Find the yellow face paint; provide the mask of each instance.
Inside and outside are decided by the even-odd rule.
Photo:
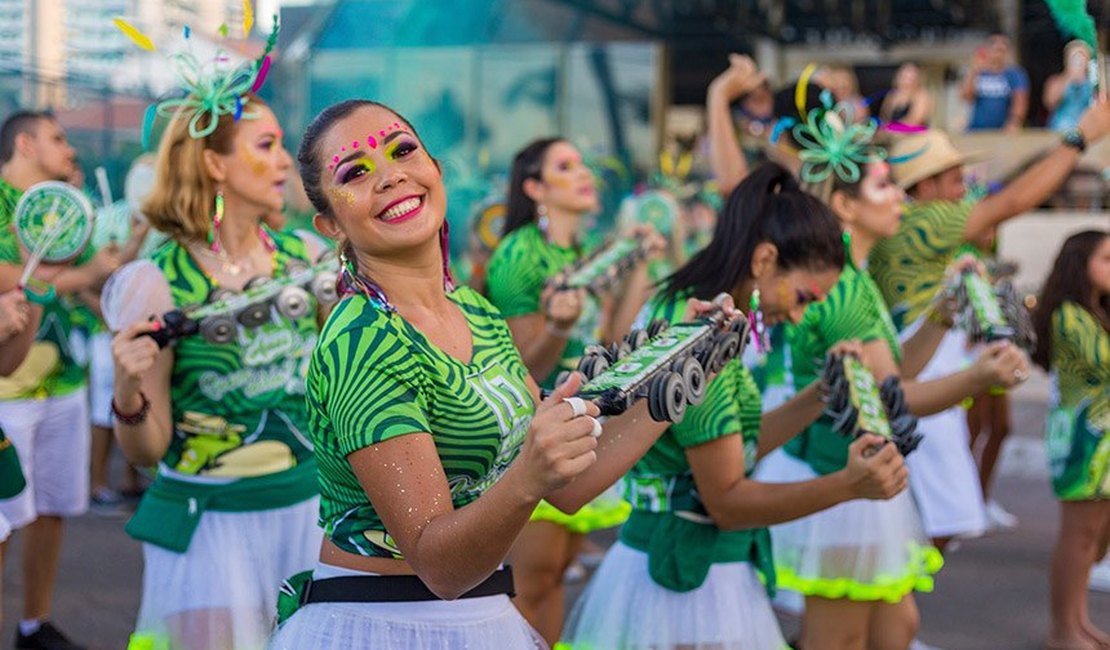
[[[342,164],[337,168],[335,177],[338,184],[342,185],[352,181],[362,175],[367,174],[372,174],[376,171],[376,167],[372,160],[366,158],[362,158],[347,164]]]
[[[251,149],[251,145],[243,144],[241,147],[241,156],[255,175],[263,175],[267,170],[268,165],[266,160],[256,155]],[[269,148],[272,150],[274,145],[272,143]]]
[[[353,205],[355,201],[355,195],[350,189],[335,187],[331,187],[326,189],[327,194],[332,203],[337,203],[342,202],[349,206]]]

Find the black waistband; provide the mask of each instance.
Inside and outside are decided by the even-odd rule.
[[[382,576],[366,575],[329,578],[309,581],[302,594],[301,605],[326,602],[404,602],[441,600],[416,575]],[[514,597],[515,593],[511,566],[496,571],[487,579],[471,590],[463,594],[459,598],[474,598],[504,594]]]

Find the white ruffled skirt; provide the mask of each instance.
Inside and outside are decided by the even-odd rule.
[[[746,562],[713,564],[703,585],[688,592],[674,592],[656,584],[649,575],[647,554],[617,542],[610,549],[568,618],[559,647],[577,650],[700,650],[783,650],[787,647],[765,591],[754,568]]]
[[[545,650],[547,645],[518,612],[507,595],[492,596],[457,600],[377,603],[316,603],[302,606],[275,633],[269,646],[271,650],[419,649],[424,650]],[[319,565],[313,574],[316,579],[346,576],[370,575],[326,565]]]
[[[898,602],[911,591],[932,591],[932,576],[943,563],[939,553],[925,538],[909,489],[889,500],[883,501],[859,499],[846,502],[803,518],[771,527],[771,534],[778,587],[783,590],[793,590],[809,596],[850,600]],[[808,480],[818,476],[809,465],[778,449],[761,461],[753,477],[758,481],[784,483]]]
[[[259,650],[265,647],[272,629],[280,586],[287,576],[313,568],[319,555],[322,532],[317,526],[318,498],[314,497],[293,506],[256,512],[204,512],[186,553],[181,554],[147,543],[143,543],[144,567],[142,599],[136,629],[129,646],[129,650]]]

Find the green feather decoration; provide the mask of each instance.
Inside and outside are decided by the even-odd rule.
[[[1045,0],[1060,30],[1065,34],[1083,41],[1089,45],[1092,53],[1098,52],[1097,34],[1094,20],[1088,13],[1086,7],[1086,0]]]

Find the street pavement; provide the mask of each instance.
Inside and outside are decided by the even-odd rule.
[[[963,542],[948,556],[933,593],[918,596],[922,619],[920,640],[929,646],[949,650],[1031,650],[1042,647],[1048,624],[1048,568],[1059,513],[1048,484],[1041,443],[1047,389],[1040,375],[1014,394],[1014,432],[1004,451],[994,496],[1021,520],[1017,529]],[[125,518],[88,515],[69,522],[58,581],[54,619],[66,632],[95,649],[124,649],[138,608],[142,566],[140,546],[121,531]],[[3,597],[4,624],[0,629],[0,648],[10,648],[21,605],[21,578],[18,570],[20,535],[14,535],[4,568]],[[1091,592],[1090,608],[1093,620],[1104,629],[1110,629],[1110,595]],[[568,598],[573,600],[581,590],[581,583],[568,588]],[[796,627],[796,621],[782,620],[788,637]],[[612,540],[610,534],[596,537],[603,544]]]

